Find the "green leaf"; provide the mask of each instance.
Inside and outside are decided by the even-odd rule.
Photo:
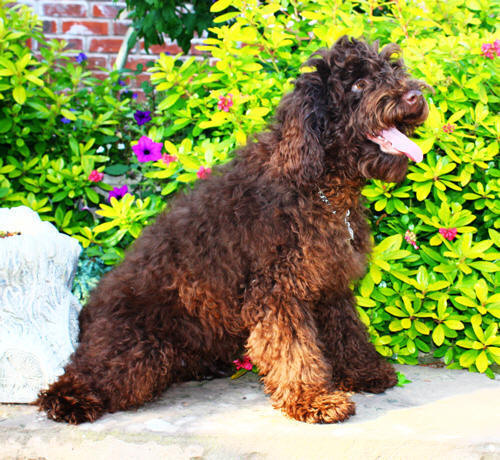
[[[421,334],[428,335],[430,332],[430,330],[428,326],[424,323],[420,321],[417,320],[413,322],[414,325],[416,330]]]
[[[488,367],[489,363],[488,364],[488,359],[484,350],[480,352],[475,361],[476,366],[479,372],[484,373]]]
[[[500,267],[496,264],[490,262],[484,261],[479,261],[477,262],[470,262],[469,265],[470,266],[481,272],[493,273],[499,271]]]
[[[482,342],[485,340],[484,333],[481,327],[482,319],[481,315],[479,314],[475,314],[477,315],[473,315],[470,319],[474,332],[477,338]]]
[[[63,108],[61,110],[61,115],[62,115],[66,118],[72,121],[76,121],[77,118],[73,112]]]
[[[163,111],[168,109],[175,104],[180,97],[182,95],[179,93],[175,93],[168,96],[162,101],[158,104],[157,110],[159,111]]]
[[[85,188],[85,193],[91,202],[95,204],[98,204],[100,200],[99,194],[92,189],[90,188]]]
[[[387,312],[394,316],[402,318],[407,316],[403,311],[396,307],[392,306],[389,306],[384,309],[387,311]]]
[[[18,104],[23,105],[26,100],[27,96],[24,87],[20,86],[15,86],[13,92],[13,96],[15,100]]]
[[[444,342],[445,335],[444,332],[443,326],[439,323],[434,329],[432,333],[432,338],[435,344],[439,346]]]
[[[105,173],[110,175],[113,176],[120,176],[124,174],[129,170],[129,166],[125,164],[121,164],[117,163],[106,167],[104,170]]]
[[[451,329],[456,330],[460,330],[464,329],[464,326],[462,322],[457,320],[446,320],[445,319],[444,324]]]
[[[466,367],[467,368],[471,366],[475,361],[479,353],[475,350],[468,350],[460,355],[459,362],[462,367]]]
[[[218,0],[211,6],[210,10],[212,13],[216,13],[224,10],[230,6],[232,2],[232,0]]]

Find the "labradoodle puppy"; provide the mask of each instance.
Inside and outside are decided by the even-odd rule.
[[[382,392],[397,383],[394,368],[377,354],[356,311],[351,282],[362,277],[370,247],[369,227],[366,221],[360,192],[367,179],[374,178],[391,182],[403,181],[409,159],[420,162],[423,152],[407,136],[427,118],[428,108],[421,91],[426,85],[409,77],[393,43],[378,51],[378,46],[343,37],[331,49],[321,50],[306,63],[316,70],[298,76],[293,91],[282,99],[272,125],[236,153],[235,159],[185,195],[177,196],[171,207],[143,232],[120,265],[103,277],[80,316],[79,345],[59,379],[40,394],[36,403],[52,419],[76,424],[95,420],[105,413],[137,407],[159,396],[172,383],[222,374],[242,349],[259,368],[265,388],[274,406],[297,420],[312,423],[340,422],[354,413],[354,404],[347,396],[350,391]]]

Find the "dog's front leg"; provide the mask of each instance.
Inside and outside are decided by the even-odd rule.
[[[259,321],[250,326],[250,333],[247,344],[248,353],[253,363],[257,365],[263,377],[266,392],[270,394],[274,407],[279,408],[292,418],[309,423],[332,423],[341,421],[355,413],[354,404],[345,392],[334,390],[331,380],[331,367],[325,359],[318,343],[318,334],[308,305],[296,299],[287,299],[276,296],[271,296],[264,300],[265,312]]]
[[[370,341],[366,328],[358,316],[355,305],[354,297],[351,291],[347,291],[340,294],[338,293],[320,303],[315,313],[316,321],[324,353],[332,369],[332,375],[336,388],[348,391],[361,391],[375,393],[380,393],[393,386],[398,382],[393,366],[378,354],[374,346]]]

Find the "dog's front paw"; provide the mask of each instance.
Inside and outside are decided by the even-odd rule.
[[[338,391],[332,393],[304,395],[301,399],[292,404],[287,404],[281,407],[282,411],[291,417],[297,420],[308,423],[334,423],[343,421],[350,416],[355,414],[355,404],[351,401],[346,393]]]
[[[362,375],[353,375],[347,378],[346,377],[337,384],[337,388],[344,391],[361,392],[365,392],[377,394],[383,392],[389,388],[394,387],[398,381],[396,373],[393,367],[388,362],[387,365],[375,373],[370,373]]]

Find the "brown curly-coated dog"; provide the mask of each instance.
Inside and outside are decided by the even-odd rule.
[[[426,119],[428,108],[421,91],[426,85],[410,78],[397,54],[399,48],[392,43],[379,52],[378,46],[343,37],[330,50],[321,50],[307,64],[317,70],[299,75],[294,90],[280,101],[274,124],[237,152],[234,160],[207,179],[199,182],[194,190],[180,197],[137,240],[123,262],[103,278],[80,315],[80,343],[62,375],[35,402],[50,418],[75,424],[98,419],[103,413],[134,408],[160,395],[171,383],[220,375],[243,348],[259,369],[273,405],[297,420],[313,423],[340,422],[355,413],[347,391],[381,392],[397,383],[394,368],[377,354],[356,311],[351,282],[363,275],[371,239],[359,193],[367,178],[375,178],[391,182],[404,180],[409,158],[420,162],[422,151],[405,136]]]

